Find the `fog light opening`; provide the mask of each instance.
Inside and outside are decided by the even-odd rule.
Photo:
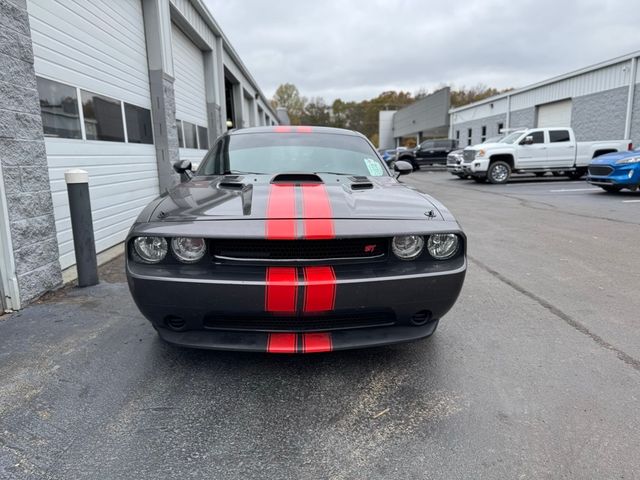
[[[426,324],[430,322],[432,318],[432,312],[428,310],[424,310],[417,312],[412,316],[410,320],[413,325],[417,326],[421,326]]]
[[[179,331],[184,329],[186,325],[186,321],[182,318],[174,315],[167,315],[164,320],[165,325],[170,329],[175,331]]]

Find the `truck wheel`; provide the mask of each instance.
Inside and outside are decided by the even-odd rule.
[[[587,168],[577,168],[576,170],[568,173],[569,178],[572,180],[578,180],[584,176],[587,172]]]
[[[496,161],[491,164],[487,173],[487,178],[491,184],[503,184],[507,183],[510,177],[511,171],[509,164],[503,161]]]
[[[609,193],[618,193],[622,188],[623,187],[616,186],[610,185],[612,186],[601,186],[602,189]]]

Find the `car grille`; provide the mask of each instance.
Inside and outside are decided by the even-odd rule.
[[[588,170],[590,175],[599,176],[607,176],[613,172],[614,170],[611,166],[595,165],[591,165],[593,166],[589,166]]]
[[[349,313],[333,313],[320,315],[299,317],[300,316],[250,315],[212,315],[205,317],[203,325],[205,329],[228,330],[275,331],[300,332],[341,330],[345,329],[368,328],[392,325],[397,321],[393,312],[375,311],[373,312]]]
[[[210,250],[215,258],[220,260],[270,262],[301,261],[358,260],[380,260],[387,256],[389,239],[385,238],[356,238],[354,239],[307,240],[250,240],[246,239],[218,240],[213,241]]]
[[[464,163],[468,163],[474,160],[475,159],[476,151],[474,150],[465,150],[464,149],[463,154]]]
[[[460,157],[456,155],[449,155],[447,158],[447,165],[458,165],[460,162]]]

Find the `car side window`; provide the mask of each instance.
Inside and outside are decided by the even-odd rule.
[[[434,148],[434,142],[430,141],[426,142],[423,142],[421,145],[421,149],[425,149]]]
[[[550,143],[569,142],[570,140],[570,135],[568,130],[550,130],[549,133],[550,139]]]
[[[519,143],[523,144],[525,143],[525,139],[530,136],[533,139],[532,144],[541,144],[545,143],[544,135],[544,131],[533,131],[535,132],[530,132],[526,134],[522,141]]]

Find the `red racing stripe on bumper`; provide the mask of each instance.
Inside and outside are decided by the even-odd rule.
[[[268,335],[267,346],[267,352],[272,353],[296,353],[296,348],[297,334],[293,333],[271,333]]]
[[[265,310],[268,312],[295,313],[297,302],[298,278],[297,269],[294,267],[268,267],[266,273],[265,302]]]
[[[331,239],[335,237],[335,233],[332,208],[327,190],[324,184],[302,185],[303,208],[304,228],[304,235],[305,239]]]
[[[295,186],[287,184],[272,184],[270,188],[267,204],[265,235],[267,239],[274,240],[291,240],[296,238],[296,227],[297,223],[296,214],[296,203]]]
[[[312,353],[329,352],[333,350],[331,333],[306,333],[302,335],[302,349],[303,353]]]
[[[333,268],[329,266],[320,266],[316,267],[304,267],[304,277],[306,285],[305,290],[303,307],[305,312],[321,312],[334,310],[335,306],[336,284],[336,276]]]

